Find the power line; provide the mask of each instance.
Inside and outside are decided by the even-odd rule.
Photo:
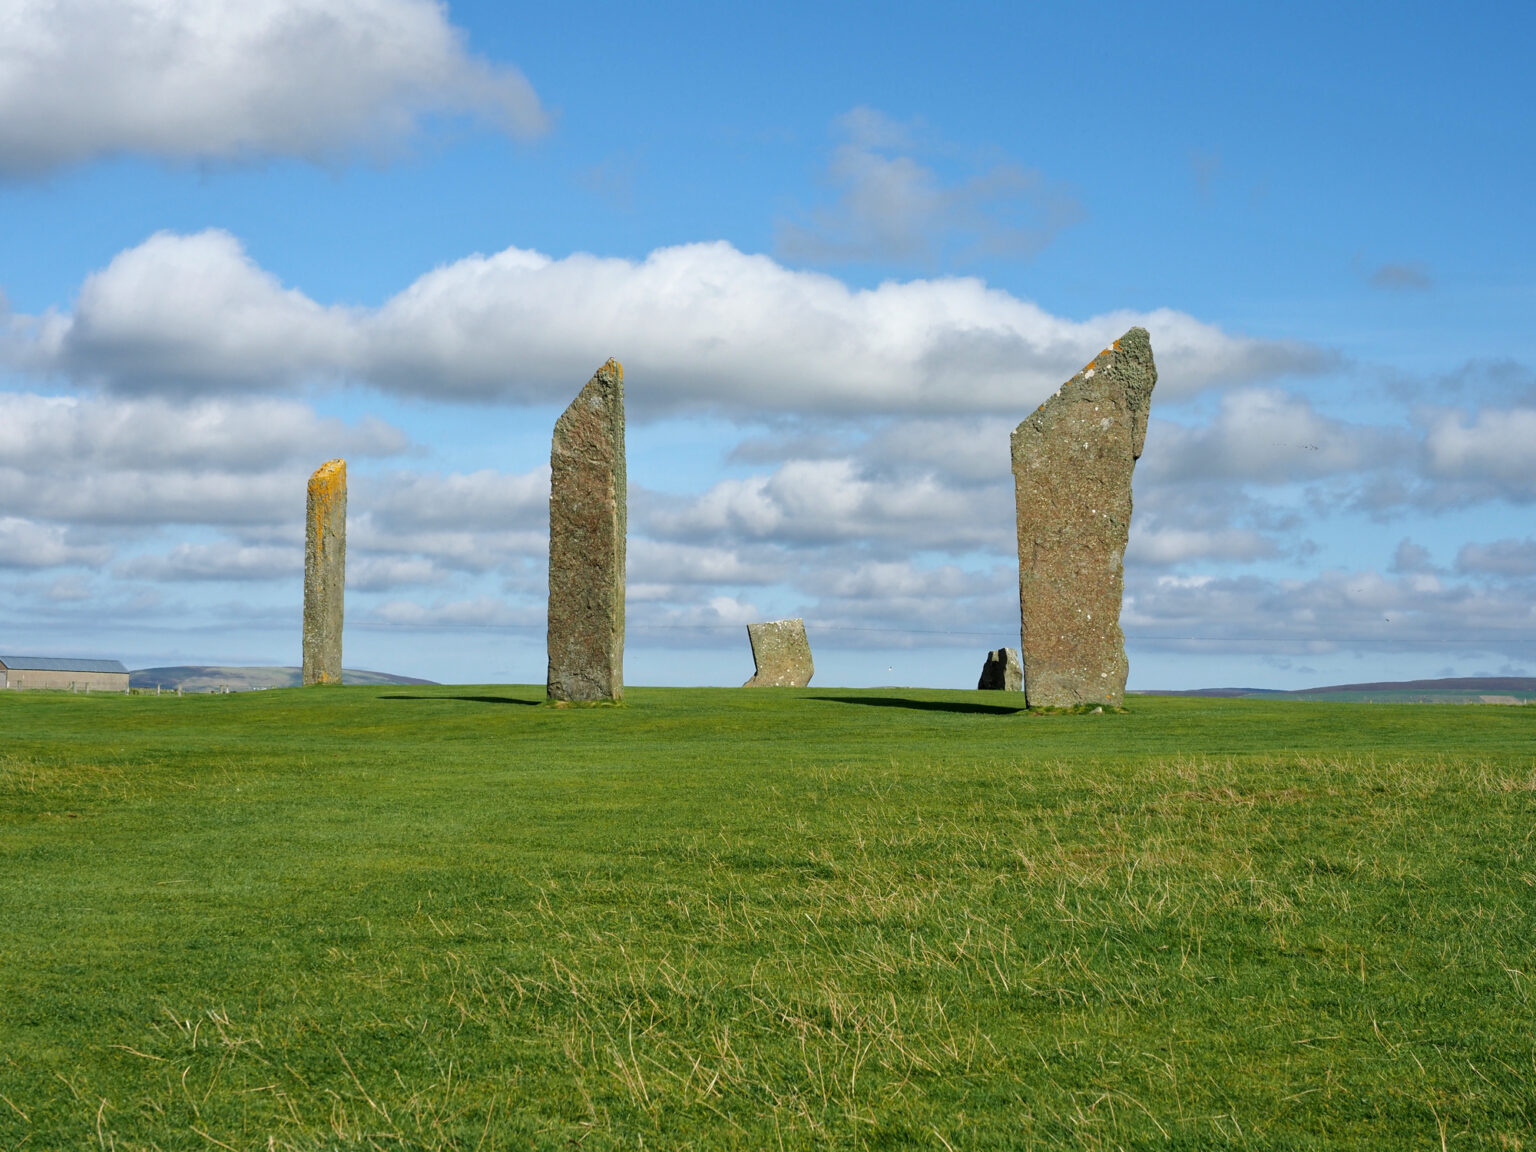
[[[1467,637],[1418,637],[1386,634],[1331,636],[1290,636],[1180,635],[1126,632],[1126,641],[1146,641],[1242,644],[1263,644],[1366,643],[1388,640],[1405,644],[1428,644],[1465,645],[1478,642]],[[346,625],[350,629],[407,629],[427,631],[545,631],[545,623],[360,621]],[[920,635],[994,638],[1001,634],[1012,635],[1012,629],[977,630],[921,629],[825,624],[807,620],[807,629],[819,632],[845,632],[902,635]],[[633,624],[626,627],[626,632],[734,632],[746,626],[741,624]]]

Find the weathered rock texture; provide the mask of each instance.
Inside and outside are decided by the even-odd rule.
[[[345,460],[333,459],[320,466],[308,481],[304,612],[302,642],[302,685],[341,684],[344,604],[347,488]]]
[[[1119,618],[1123,588],[1123,562],[1132,511],[1132,470],[1143,449],[1149,401],[1157,376],[1147,331],[1134,327],[1057,391],[1013,432],[1011,440],[1020,564],[1021,644],[1027,705],[1067,707],[1085,703],[1121,705],[1128,670]]]
[[[747,629],[755,665],[755,673],[743,687],[805,687],[815,673],[803,619],[796,618],[747,625]]]
[[[1023,668],[1018,653],[1010,647],[988,652],[978,683],[978,690],[1022,691],[1023,686]]]
[[[623,695],[627,497],[622,365],[611,359],[602,366],[557,421],[552,438],[550,517],[547,694],[551,700],[577,701],[620,700]]]

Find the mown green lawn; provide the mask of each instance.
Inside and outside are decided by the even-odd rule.
[[[175,698],[0,693],[0,1149],[157,1149],[1204,1148],[1536,1148],[1536,708],[1372,705],[1132,697],[1127,714],[1030,716],[996,692],[633,689],[624,708],[551,709],[531,687],[356,687]]]

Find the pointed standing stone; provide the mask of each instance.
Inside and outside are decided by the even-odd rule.
[[[550,512],[547,695],[554,701],[622,700],[627,502],[622,366],[611,358],[601,367],[557,421],[552,439]]]
[[[304,612],[302,646],[302,685],[339,684],[342,679],[342,644],[345,572],[345,543],[347,492],[345,460],[333,459],[320,466],[308,481]]]
[[[1023,687],[1023,669],[1017,652],[1009,647],[999,650],[989,651],[977,686],[979,690],[1021,691]]]
[[[1128,670],[1119,618],[1123,589],[1123,562],[1132,511],[1131,473],[1143,446],[1156,372],[1148,332],[1134,327],[1063,386],[1013,431],[1011,445],[1016,492],[1024,685],[1027,705],[1067,707],[1085,703],[1121,705]]]
[[[803,619],[795,618],[747,625],[747,629],[755,665],[754,675],[743,687],[805,687],[815,673]]]

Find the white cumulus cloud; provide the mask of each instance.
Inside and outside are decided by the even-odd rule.
[[[1480,573],[1513,578],[1536,576],[1536,537],[1523,539],[1505,538],[1486,543],[1469,543],[1459,550],[1456,561],[1458,571]]]
[[[1144,518],[1133,522],[1126,554],[1127,563],[1158,567],[1176,565],[1192,560],[1247,561],[1274,556],[1278,550],[1274,541],[1250,529],[1233,528],[1215,531],[1170,527],[1147,526]]]
[[[1390,577],[1373,570],[1327,569],[1303,579],[1272,579],[1254,575],[1150,578],[1138,569],[1127,571],[1128,594],[1121,620],[1128,637],[1143,646],[1199,651],[1303,653],[1351,649],[1361,651],[1438,651],[1446,654],[1482,648],[1528,659],[1536,649],[1536,610],[1526,589],[1488,587],[1442,580],[1420,573]]]
[[[1313,347],[1241,337],[1173,309],[1110,313],[1080,321],[1062,318],[974,278],[916,279],[859,290],[827,275],[793,270],[720,241],[661,248],[639,261],[576,254],[560,259],[517,248],[462,259],[427,273],[376,310],[321,305],[254,264],[234,236],[213,230],[190,236],[157,234],[86,280],[73,314],[7,319],[3,355],[16,368],[66,376],[123,390],[260,389],[325,377],[362,380],[392,392],[443,399],[562,402],[610,355],[624,361],[631,406],[640,414],[684,410],[733,413],[997,413],[1023,417],[1112,339],[1137,323],[1151,330],[1160,373],[1159,394],[1177,399],[1202,389],[1317,369],[1327,358]]]
[[[37,474],[52,469],[64,474],[85,469],[97,472],[115,469],[212,468],[233,473],[264,471],[278,464],[341,455],[388,456],[404,451],[408,442],[402,431],[371,417],[352,425],[318,416],[309,405],[281,398],[234,399],[214,398],[177,403],[156,397],[47,396],[33,393],[0,392],[0,466]]]
[[[1460,412],[1438,413],[1429,423],[1425,439],[1428,470],[1436,478],[1485,485],[1507,499],[1528,501],[1536,498],[1536,408],[1482,409],[1472,418]]]
[[[1140,469],[1158,480],[1227,479],[1266,483],[1309,480],[1378,467],[1413,453],[1413,441],[1407,431],[1376,425],[1353,424],[1323,415],[1305,397],[1277,389],[1252,387],[1231,391],[1222,396],[1219,411],[1212,421],[1193,427],[1160,420],[1149,423],[1148,444]]]
[[[302,548],[271,545],[244,546],[232,541],[222,541],[211,544],[179,544],[167,554],[138,556],[119,566],[117,574],[125,578],[167,582],[190,581],[258,581],[285,578],[296,579],[303,571],[304,557]]]
[[[395,529],[477,529],[492,531],[519,528],[545,529],[549,498],[549,468],[542,465],[526,473],[505,473],[485,468],[469,474],[448,473],[398,472],[375,483],[378,490],[370,505],[373,515],[383,524]]]
[[[1012,503],[999,488],[981,497],[948,484],[942,477],[922,472],[877,482],[853,458],[822,460],[790,460],[770,473],[723,480],[683,506],[659,509],[646,518],[649,531],[658,537],[687,540],[771,540],[778,543],[815,546],[850,541],[897,540],[906,548],[967,549],[990,544],[1002,545],[1011,539]]]
[[[429,0],[41,0],[8,0],[0,14],[0,172],[35,173],[109,154],[138,153],[183,160],[293,155],[315,159],[358,148],[387,148],[412,134],[424,113],[469,113],[518,138],[544,132],[549,118],[522,72],[468,55],[460,31],[447,22],[445,5]]]
[[[314,376],[336,375],[357,358],[358,329],[347,309],[324,308],[255,265],[235,238],[225,231],[211,230],[187,236],[161,232],[121,254],[83,283],[70,321],[50,317],[37,326],[32,352],[43,363],[84,383],[103,382],[126,391],[191,391],[214,388],[262,389],[287,386]]]
[[[97,545],[78,545],[72,542],[69,531],[62,525],[46,524],[15,516],[0,516],[0,568],[16,568],[33,569],[72,565],[98,565],[110,557],[110,548]]]
[[[121,525],[184,524],[247,525],[277,522],[302,505],[305,477],[320,461],[333,456],[391,456],[404,450],[408,441],[400,431],[374,418],[351,424],[320,417],[307,405],[287,399],[204,398],[177,404],[160,397],[55,396],[0,391],[0,512],[78,524]]]

